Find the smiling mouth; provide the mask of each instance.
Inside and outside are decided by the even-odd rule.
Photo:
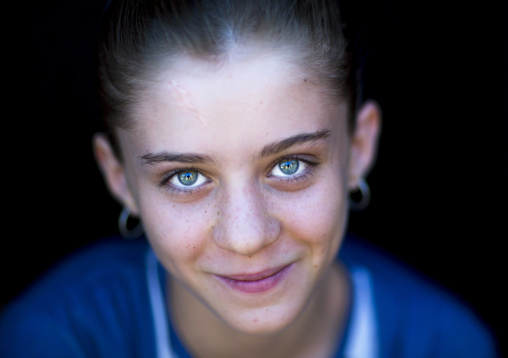
[[[252,274],[230,275],[226,276],[216,275],[217,278],[228,286],[238,291],[246,293],[258,293],[267,291],[275,287],[286,277],[290,270],[292,264],[289,265]]]

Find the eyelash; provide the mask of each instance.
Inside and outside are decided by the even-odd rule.
[[[190,195],[195,193],[203,189],[204,185],[210,181],[207,175],[203,174],[201,170],[192,167],[190,168],[180,169],[174,170],[167,174],[158,186],[165,190],[170,194],[175,196],[182,195]],[[206,182],[199,186],[185,189],[181,189],[177,187],[170,183],[171,179],[172,179],[179,174],[183,172],[187,172],[190,171],[194,171],[198,173],[208,179]]]
[[[270,169],[267,175],[267,177],[271,178],[282,183],[286,183],[289,184],[302,182],[308,180],[310,175],[312,175],[314,168],[320,164],[309,160],[298,155],[290,155],[280,158],[279,158],[270,165]],[[307,166],[302,173],[293,176],[283,177],[279,177],[271,175],[270,174],[275,167],[277,165],[285,161],[289,161],[294,160],[305,163]]]
[[[314,168],[320,164],[297,155],[290,155],[278,159],[271,163],[270,168],[266,176],[267,177],[278,182],[288,184],[299,183],[308,180],[313,173]],[[192,167],[190,168],[180,169],[174,170],[167,174],[158,186],[165,190],[170,194],[175,196],[182,195],[191,195],[202,190],[207,183],[212,180],[207,180],[205,183],[194,188],[181,189],[171,184],[170,180],[180,173],[188,171],[194,171],[208,178],[208,175],[203,174],[201,170]],[[294,160],[305,163],[307,166],[303,172],[294,176],[282,177],[278,177],[270,174],[277,164],[290,160]]]

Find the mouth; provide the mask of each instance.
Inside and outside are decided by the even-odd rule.
[[[288,264],[288,265],[251,274],[227,275],[228,276],[215,275],[219,280],[235,290],[245,293],[258,293],[270,290],[276,287],[288,274],[293,264]]]

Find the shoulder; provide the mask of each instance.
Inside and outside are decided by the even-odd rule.
[[[100,356],[97,352],[109,349],[105,345],[123,341],[127,335],[125,331],[133,328],[146,321],[149,316],[149,309],[144,268],[148,244],[143,240],[128,242],[112,238],[94,244],[70,255],[43,276],[3,310],[0,316],[0,351],[3,356],[29,356],[36,351],[35,356],[45,356],[42,352],[47,352],[52,356],[82,356],[82,354]],[[88,351],[93,348],[95,352]]]
[[[13,302],[16,304],[25,304],[54,305],[55,300],[60,300],[74,296],[88,295],[101,290],[111,291],[122,286],[139,283],[139,279],[143,276],[144,261],[148,246],[145,240],[128,242],[115,237],[100,240],[68,255],[46,272]],[[125,281],[124,277],[129,277],[133,279]]]
[[[361,268],[368,272],[371,284],[378,331],[379,347],[387,356],[394,357],[449,357],[453,356],[468,357],[496,357],[495,346],[492,336],[487,327],[469,306],[455,295],[415,270],[375,246],[357,238],[348,237],[340,253],[340,258],[350,270]]]

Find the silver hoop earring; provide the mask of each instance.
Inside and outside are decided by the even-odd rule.
[[[127,207],[123,207],[123,208],[119,216],[118,223],[118,227],[121,235],[126,239],[131,240],[135,239],[139,237],[143,234],[144,229],[141,220],[137,225],[137,226],[130,230],[126,227],[131,213]]]
[[[353,191],[351,194],[359,192],[361,196],[359,200],[354,200],[350,194],[350,198],[349,196],[350,206],[351,210],[358,211],[365,209],[369,204],[370,202],[370,195],[371,197],[369,185],[367,183],[362,177],[358,181],[357,186],[357,190]]]

